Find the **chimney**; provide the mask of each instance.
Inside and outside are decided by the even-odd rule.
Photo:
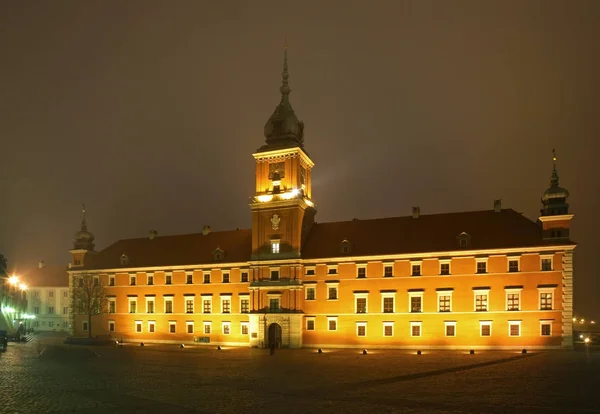
[[[418,206],[413,206],[412,209],[412,217],[415,218],[419,218],[420,214],[420,207]]]
[[[39,269],[41,269],[45,267],[45,264],[43,260],[41,261],[39,261],[38,266]]]
[[[495,200],[494,201],[494,212],[501,212],[501,199],[497,199]]]
[[[210,226],[206,225],[204,225],[202,233],[204,236],[208,235],[211,231]]]
[[[149,233],[149,239],[152,240],[156,237],[158,236],[158,232],[155,230],[151,230]]]

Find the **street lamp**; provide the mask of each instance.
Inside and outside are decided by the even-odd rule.
[[[8,282],[13,286],[17,286],[19,284],[19,280],[18,276],[14,275],[13,275],[9,277]]]

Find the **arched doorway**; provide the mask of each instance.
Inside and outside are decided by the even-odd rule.
[[[275,344],[275,347],[281,347],[282,343],[282,329],[280,325],[276,323],[273,323],[269,325],[268,330],[268,344],[266,345],[270,346],[271,344]]]

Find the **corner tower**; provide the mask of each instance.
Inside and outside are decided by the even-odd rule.
[[[302,246],[313,222],[316,210],[311,198],[311,172],[314,164],[304,149],[304,124],[296,116],[289,99],[290,93],[287,54],[287,45],[284,52],[281,92],[281,99],[275,110],[264,126],[265,144],[253,154],[256,162],[256,179],[255,196],[251,198],[250,206],[252,210],[252,260],[275,259],[287,259],[300,257]]]
[[[539,219],[542,225],[542,237],[547,240],[568,240],[570,236],[570,222],[574,215],[569,213],[569,204],[567,203],[569,195],[568,190],[559,186],[559,178],[556,166],[557,159],[555,150],[553,150],[553,170],[551,175],[550,186],[543,194],[541,200],[542,204],[541,215]]]
[[[86,217],[86,209],[84,204],[82,207],[82,216],[80,230],[75,233],[73,248],[70,252],[72,256],[70,267],[78,267],[83,266],[86,254],[94,251],[94,235],[88,231]]]

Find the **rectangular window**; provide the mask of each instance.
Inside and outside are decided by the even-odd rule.
[[[491,323],[489,322],[480,322],[480,336],[484,337],[488,337],[491,336]]]
[[[337,266],[332,266],[328,267],[328,274],[330,275],[334,275],[338,273],[337,270]]]
[[[509,272],[519,272],[519,260],[512,259],[510,260],[509,261]]]
[[[477,273],[480,274],[487,273],[487,262],[485,261],[478,261],[477,264]]]
[[[366,278],[366,267],[358,267],[357,270],[357,277],[360,278]]]
[[[48,314],[50,314],[50,315],[54,314],[54,308],[53,306],[49,306],[48,309]]]
[[[394,311],[394,297],[383,297],[383,313],[393,313]]]
[[[165,284],[167,285],[171,285],[172,283],[172,275],[170,274],[166,274],[165,277]]]
[[[337,300],[337,287],[329,287],[328,290],[328,300]]]
[[[367,313],[367,298],[363,297],[360,297],[356,298],[356,313]]]
[[[68,291],[64,291],[63,294],[63,296],[64,298],[68,298]]]
[[[142,331],[142,321],[135,321],[135,332],[137,333],[141,333]]]
[[[488,309],[488,294],[476,294],[475,297],[475,310],[478,311],[487,311]]]
[[[54,297],[54,292],[55,291],[51,290],[49,292],[49,297],[52,298]]]
[[[551,323],[549,322],[543,322],[545,323],[541,323],[540,327],[541,329],[541,333],[540,331],[541,336],[551,336]]]
[[[393,333],[394,327],[394,326],[393,322],[384,322],[383,324],[384,332],[383,330],[383,335],[386,337],[390,337],[394,336],[394,331]]]
[[[449,337],[453,337],[456,336],[456,322],[445,322],[445,336]]]
[[[39,297],[39,291],[33,291],[33,297],[35,298]]]
[[[151,314],[154,313],[155,313],[155,303],[154,298],[148,298],[146,299],[147,309],[147,313]]]
[[[205,335],[211,334],[211,323],[209,322],[203,322],[203,326],[204,328],[203,330]]]
[[[280,300],[276,298],[270,298],[269,301],[269,311],[272,312],[278,312],[280,309]]]
[[[176,322],[174,321],[169,321],[169,333],[176,333]]]
[[[421,265],[419,264],[414,264],[411,266],[412,272],[412,276],[420,276],[421,274]]]
[[[450,264],[448,263],[441,263],[440,266],[440,275],[450,275]]]
[[[314,287],[307,287],[306,290],[306,300],[315,300],[315,296],[316,288]]]
[[[279,279],[279,270],[271,270],[270,275],[270,277],[271,281],[278,281]]]
[[[67,307],[63,307],[63,314],[66,315],[69,313],[69,308]]]
[[[222,283],[230,283],[230,274],[228,273],[223,273],[222,278]]]
[[[280,244],[277,240],[277,242],[273,241],[271,245],[272,249],[272,254],[276,254],[280,253]]]
[[[147,275],[147,284],[150,285],[154,285],[154,276],[152,275]]]
[[[393,277],[393,266],[391,265],[388,265],[384,266],[384,277]]]
[[[245,298],[244,298],[240,300],[240,312],[243,313],[249,313],[249,299]]]
[[[108,285],[111,286],[115,286],[115,277],[114,275],[110,275],[108,278]]]
[[[337,331],[337,318],[333,317],[329,317],[328,320],[328,331]]]
[[[540,309],[543,310],[552,310],[552,302],[553,304],[552,297],[552,293],[548,292],[544,292],[540,293]]]
[[[131,277],[130,275],[130,284],[131,286],[135,286],[136,284],[136,276],[132,275]]]
[[[509,335],[512,336],[520,336],[520,322],[509,322]]]
[[[193,274],[187,274],[186,277],[186,284],[193,284]]]
[[[230,313],[231,311],[231,300],[229,299],[221,299],[222,307],[222,313]]]
[[[40,313],[39,308],[37,305],[35,308],[34,306],[34,314],[36,314],[36,315]]]
[[[165,298],[165,313],[173,313],[173,299],[169,298]]]
[[[315,276],[315,269],[313,268],[307,268],[306,271],[306,276]]]
[[[411,296],[410,299],[410,312],[422,312],[422,297],[420,296]]]
[[[306,321],[306,330],[315,330],[315,319],[313,318],[307,318]]]
[[[137,311],[137,300],[131,300],[130,298],[129,303],[129,313],[136,313]]]
[[[186,330],[187,334],[193,334],[194,332],[194,322],[190,321],[187,321],[186,324]]]
[[[246,272],[242,272],[241,275],[241,282],[243,283],[248,282],[248,273]]]
[[[520,294],[518,293],[507,293],[507,310],[510,311],[518,311],[519,309],[519,304]]]
[[[155,333],[156,329],[155,328],[155,321],[148,321],[148,332],[151,333]]]
[[[411,322],[410,324],[411,332],[411,336],[414,337],[420,337],[421,335],[421,322]]]
[[[186,299],[186,313],[191,314],[189,313],[194,313],[194,300],[192,299]]]
[[[88,322],[86,321],[85,320],[82,324],[82,330],[84,331],[88,331]]]
[[[366,323],[361,322],[356,324],[357,332],[357,336],[361,337],[365,337],[366,335]]]
[[[212,300],[210,299],[203,299],[203,313],[211,313],[211,308]]]
[[[115,313],[116,311],[116,300],[112,299],[113,300],[109,299],[108,303],[109,305],[109,313]]]
[[[222,333],[225,335],[229,335],[230,333],[230,322],[223,322],[222,325]]]
[[[108,328],[109,332],[115,332],[115,322],[113,321],[108,321]]]
[[[207,284],[211,282],[211,277],[210,273],[205,273],[203,276],[203,283]]]
[[[451,310],[451,296],[449,295],[440,295],[439,298],[439,312],[450,312]]]
[[[551,271],[552,269],[552,259],[550,258],[542,258],[541,261],[541,270],[544,271]]]
[[[247,322],[241,322],[241,334],[244,335],[248,335],[249,331],[249,323]]]

